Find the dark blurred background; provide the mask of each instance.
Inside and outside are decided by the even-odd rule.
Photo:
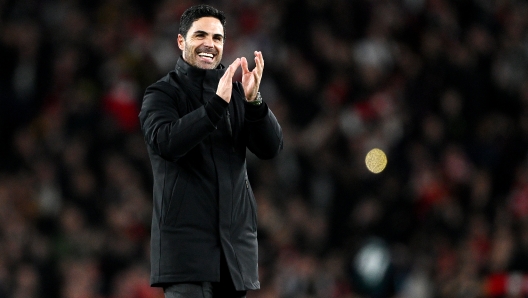
[[[528,293],[528,68],[528,1],[504,0],[206,0],[229,15],[223,64],[229,64],[237,57],[252,57],[254,50],[262,50],[266,62],[261,92],[283,127],[285,150],[272,161],[260,161],[248,154],[249,173],[258,203],[261,291],[249,293],[249,298],[432,297],[526,297]],[[21,298],[162,298],[161,290],[149,288],[149,234],[151,215],[151,170],[137,116],[145,88],[173,68],[180,53],[176,46],[179,17],[187,7],[201,2],[188,0],[0,0],[0,297]],[[388,167],[380,174],[369,173],[363,161],[367,152],[376,146],[388,154]]]

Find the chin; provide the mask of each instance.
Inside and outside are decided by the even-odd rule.
[[[220,63],[213,63],[209,64],[205,63],[194,63],[193,66],[194,66],[201,69],[215,69],[218,65]]]
[[[218,66],[214,64],[209,64],[204,67],[206,69],[214,69]]]

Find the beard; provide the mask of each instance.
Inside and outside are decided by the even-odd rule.
[[[197,48],[193,50],[189,43],[186,42],[183,56],[185,61],[189,64],[195,67],[202,69],[215,69],[220,63],[222,57],[222,53],[213,48],[202,46]],[[204,61],[197,53],[208,53],[213,54],[212,61]]]

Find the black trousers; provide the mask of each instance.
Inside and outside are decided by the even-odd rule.
[[[220,282],[190,282],[170,284],[164,287],[164,292],[165,298],[245,298],[247,291],[236,291],[229,272],[225,258],[222,255],[220,270],[221,268]]]

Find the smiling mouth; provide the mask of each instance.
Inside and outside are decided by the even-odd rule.
[[[203,60],[210,62],[212,62],[215,56],[211,53],[199,53],[198,56],[202,58],[203,58]]]

